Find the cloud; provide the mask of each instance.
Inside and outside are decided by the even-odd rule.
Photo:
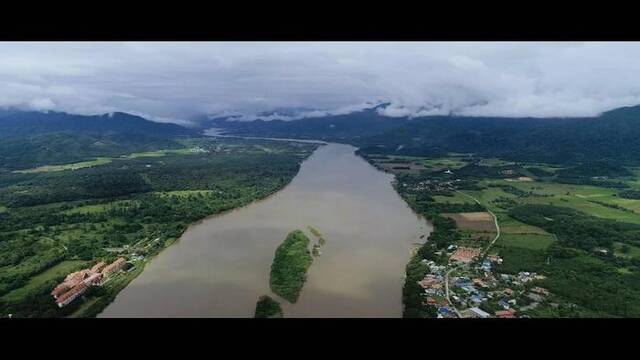
[[[58,43],[0,43],[0,106],[13,106],[87,114],[121,111],[145,116],[157,121],[184,122],[203,114],[230,114],[241,120],[282,118],[292,120],[307,117],[346,113],[382,103],[391,104],[379,112],[389,116],[416,116],[450,114],[508,116],[592,116],[615,107],[640,104],[640,43],[541,43],[389,42],[371,43],[329,42],[299,43],[295,42],[189,43],[154,42],[150,43]]]
[[[31,109],[39,111],[50,110],[55,109],[56,106],[54,102],[49,98],[36,98],[29,101],[28,106]]]

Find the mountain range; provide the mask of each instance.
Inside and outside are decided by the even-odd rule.
[[[524,118],[460,116],[456,115],[412,118],[399,118],[383,116],[374,108],[350,114],[288,121],[277,120],[267,121],[258,120],[247,122],[215,119],[206,125],[221,129],[228,134],[251,136],[263,136],[293,138],[310,138],[348,143],[386,153],[395,153],[401,155],[421,155],[440,154],[445,152],[470,153],[513,160],[559,163],[590,161],[594,159],[638,163],[640,150],[640,106],[620,108],[606,112],[596,117],[572,118]]]

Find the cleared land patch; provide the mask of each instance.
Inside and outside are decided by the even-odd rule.
[[[614,253],[617,256],[628,258],[640,258],[640,249],[639,247],[627,244],[623,244],[618,242],[613,243]]]
[[[488,212],[470,212],[466,213],[444,213],[443,216],[453,219],[456,223],[457,227],[462,230],[482,231],[487,232],[491,232],[495,231],[495,226],[493,218]]]
[[[60,165],[47,165],[31,169],[21,170],[17,170],[13,172],[18,173],[31,173],[52,172],[68,170],[74,170],[96,166],[104,165],[111,162],[113,160],[110,158],[104,158],[100,157],[93,160],[73,163]]]

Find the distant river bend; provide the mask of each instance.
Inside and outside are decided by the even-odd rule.
[[[409,259],[412,244],[424,241],[419,237],[430,232],[431,226],[422,218],[414,213],[392,188],[392,175],[379,171],[355,154],[352,145],[328,144],[318,148],[302,165],[298,174],[284,189],[265,199],[223,214],[212,216],[189,227],[178,242],[161,252],[116,298],[98,317],[252,317],[259,295],[269,294],[282,301],[285,317],[400,317],[402,313],[401,299],[404,269]],[[275,250],[291,230],[300,229],[309,234],[308,225],[317,228],[327,241],[309,269],[307,282],[297,303],[292,305],[272,295],[269,289],[269,271]]]

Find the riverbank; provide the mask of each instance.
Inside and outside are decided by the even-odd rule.
[[[426,169],[413,173],[407,166],[390,169],[397,176],[396,189],[416,211],[433,220],[435,230],[417,252],[406,268],[405,297],[405,316],[409,317],[520,318],[535,317],[637,317],[640,311],[639,295],[635,233],[640,229],[635,208],[640,206],[640,200],[625,198],[625,188],[637,189],[639,170],[631,168],[609,176],[607,182],[597,186],[579,179],[566,178],[575,170],[557,167],[539,172],[540,164],[508,162],[496,159],[485,159],[467,154],[450,154],[445,157],[394,156],[376,153],[363,155],[373,163],[417,163]],[[593,167],[589,175],[604,171]],[[616,297],[607,295],[615,288]]]
[[[288,233],[295,229],[307,229],[309,225],[320,230],[327,241],[309,269],[306,282],[297,302],[293,305],[283,300],[282,307],[285,317],[400,317],[402,313],[401,293],[403,281],[401,274],[410,255],[411,246],[431,229],[424,219],[415,214],[393,189],[391,175],[379,171],[354,154],[355,148],[349,145],[329,144],[320,148],[303,163],[297,176],[282,190],[266,199],[219,216],[208,218],[189,228],[176,244],[159,255],[115,300],[99,317],[253,317],[258,297],[269,293],[269,274],[274,252]]]
[[[0,235],[8,240],[0,253],[0,262],[11,261],[20,265],[0,267],[0,314],[16,317],[37,317],[92,316],[98,313],[165,249],[171,246],[191,225],[213,214],[220,214],[268,197],[286,186],[296,175],[302,163],[312,152],[316,145],[243,140],[198,138],[184,140],[191,150],[178,153],[161,153],[154,156],[134,156],[119,161],[118,165],[111,163],[73,170],[61,170],[55,173],[0,174],[4,176],[30,177],[31,190],[28,199],[20,198],[20,189],[8,187],[0,189],[4,198],[15,199],[2,215]],[[132,271],[120,274],[100,289],[93,290],[62,308],[58,308],[49,293],[67,274],[47,271],[58,264],[81,261],[91,264],[103,260],[111,260],[123,256],[132,266]],[[68,192],[66,185],[93,177],[102,179],[85,192]],[[48,202],[63,197],[69,201]],[[101,198],[116,191],[118,196]],[[38,204],[34,206],[20,206],[21,203]]]

